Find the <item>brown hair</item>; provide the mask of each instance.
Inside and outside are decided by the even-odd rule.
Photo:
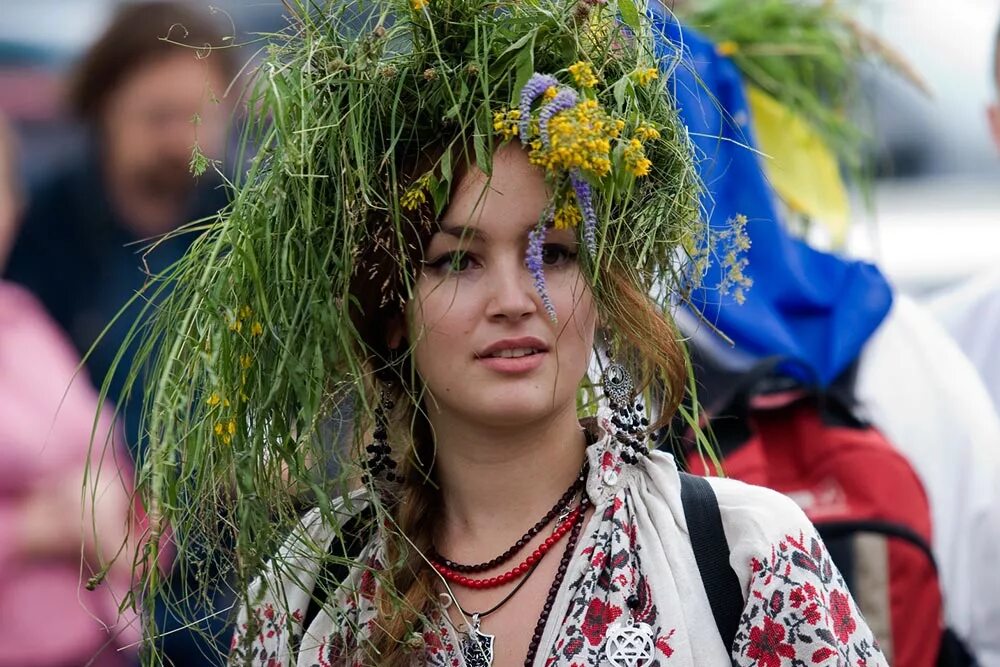
[[[388,572],[377,598],[378,619],[374,626],[371,647],[373,664],[402,667],[412,664],[412,653],[421,642],[410,643],[434,590],[436,576],[424,558],[431,551],[434,525],[426,519],[439,509],[440,497],[432,482],[434,449],[429,424],[414,408],[411,397],[421,394],[408,356],[389,348],[386,333],[404,318],[405,279],[395,250],[401,241],[410,254],[408,266],[419,265],[420,255],[435,231],[430,207],[419,209],[417,218],[404,222],[398,239],[392,222],[384,215],[369,219],[371,234],[368,250],[358,257],[351,292],[355,299],[350,317],[366,346],[367,361],[375,377],[391,392],[395,407],[388,427],[403,479],[400,497],[392,504],[393,520],[399,532],[390,530],[386,536],[385,564]],[[642,384],[656,382],[662,398],[659,424],[669,420],[678,407],[685,389],[686,359],[674,325],[623,267],[612,264],[603,269],[604,292],[598,304],[617,337],[616,357],[637,373]],[[405,178],[412,183],[430,163],[425,153],[418,161],[419,167],[404,168]],[[462,181],[459,174],[452,183]]]
[[[158,59],[179,53],[184,49],[198,49],[199,56],[204,57],[229,81],[236,73],[236,57],[231,38],[227,39],[210,14],[188,3],[157,0],[124,5],[116,14],[103,34],[78,63],[69,84],[67,99],[70,110],[90,125],[98,125],[110,95],[137,70]]]

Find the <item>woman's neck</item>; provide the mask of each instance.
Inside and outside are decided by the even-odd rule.
[[[547,512],[573,482],[583,464],[586,438],[577,418],[574,404],[538,424],[523,424],[509,428],[480,425],[441,416],[433,421],[436,435],[437,453],[435,467],[442,491],[443,519],[438,528],[438,547],[454,552],[459,540],[463,543],[462,552],[469,548],[486,553],[492,548],[506,548],[505,542],[516,538]]]

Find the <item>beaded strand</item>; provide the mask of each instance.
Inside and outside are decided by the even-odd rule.
[[[568,543],[561,559],[557,573],[547,595],[542,611],[536,624],[524,663],[524,667],[532,667],[539,648],[542,636],[557,595],[565,578],[570,561],[574,555],[586,514],[586,509],[589,504],[586,494],[578,507],[579,512],[575,519]]]
[[[487,571],[495,568],[510,560],[517,553],[521,550],[543,529],[568,507],[585,482],[589,466],[585,463],[578,477],[546,515],[540,520],[509,548],[505,552],[489,561],[472,565],[460,564],[441,556],[433,546],[428,557],[436,565],[440,564],[453,571],[467,574]]]
[[[441,563],[431,562],[434,569],[443,577],[449,581],[463,587],[482,590],[502,586],[523,575],[542,559],[551,548],[556,544],[575,526],[578,519],[585,511],[586,503],[585,498],[540,546],[521,563],[517,566],[500,575],[488,578],[474,579],[451,569]]]

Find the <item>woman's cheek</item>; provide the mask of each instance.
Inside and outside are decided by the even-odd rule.
[[[474,329],[476,308],[470,297],[469,289],[460,285],[458,280],[445,280],[421,287],[418,285],[416,302],[407,309],[410,328],[414,341],[429,337],[440,338],[453,338],[469,334]]]
[[[560,320],[568,323],[572,321],[574,327],[583,337],[587,337],[587,331],[596,326],[596,309],[592,293],[579,269],[572,271],[567,271],[567,275],[561,276],[562,282],[557,285],[559,289],[555,295],[557,314]]]

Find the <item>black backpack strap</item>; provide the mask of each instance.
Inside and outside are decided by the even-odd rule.
[[[742,590],[739,580],[729,561],[730,551],[725,535],[718,502],[710,483],[705,478],[681,472],[680,476],[682,505],[696,561],[718,630],[728,653],[732,649],[744,606]]]

